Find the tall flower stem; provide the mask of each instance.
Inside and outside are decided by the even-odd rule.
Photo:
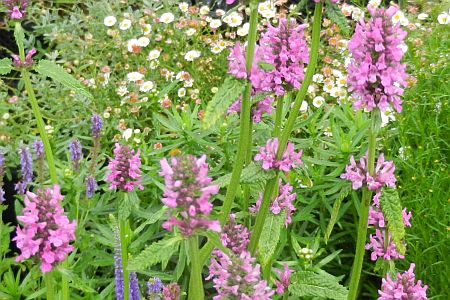
[[[279,96],[278,98],[277,96],[277,102],[276,107],[275,118],[274,131],[273,136],[279,138],[279,137],[281,130],[281,122],[283,110],[283,97]]]
[[[189,252],[191,265],[190,280],[189,285],[188,300],[204,300],[204,292],[202,278],[202,265],[200,262],[199,255],[198,238],[195,234],[188,239]]]
[[[370,204],[372,197],[372,192],[366,187],[364,187],[360,207],[360,212],[357,235],[357,240],[354,260],[350,280],[348,300],[353,300],[357,299],[359,282],[365,253],[365,247],[368,225],[367,227]],[[368,158],[367,163],[368,172],[372,177],[374,174],[374,170],[376,146],[376,140],[379,124],[378,120],[379,116],[378,110],[373,110],[371,116],[371,126],[369,130]]]
[[[51,147],[45,127],[43,119],[41,115],[36,97],[30,78],[30,74],[26,68],[22,68],[21,75],[32,109],[37,125],[40,136],[44,145],[44,149],[48,166],[51,182],[53,184],[57,184],[58,180],[53,153]],[[69,287],[68,280],[65,275],[62,275],[62,300],[69,300]],[[25,54],[23,42],[21,39],[15,39],[19,50],[19,56],[21,61],[25,61]],[[15,31],[18,37],[23,34],[23,29],[20,23],[16,21],[15,27]],[[67,268],[67,259],[61,264]]]
[[[226,192],[219,219],[222,226],[225,224],[228,219],[240,181],[240,178],[245,161],[251,146],[251,128],[250,124],[251,120],[250,116],[251,112],[251,100],[250,102],[252,87],[251,82],[248,80],[242,99],[242,102],[240,118],[240,131],[238,143],[238,147],[229,185]],[[251,9],[247,51],[246,56],[246,67],[248,78],[251,71],[257,35],[257,30],[258,18],[257,5],[258,1],[254,0],[250,4],[250,9]],[[212,242],[208,242],[201,250],[200,255],[200,261],[202,265],[207,261],[214,247]]]
[[[53,300],[55,299],[54,290],[53,279],[52,272],[49,272],[44,275],[44,279],[46,287],[46,294],[47,300]]]
[[[129,282],[128,259],[128,234],[129,228],[128,221],[129,220],[120,218],[120,213],[119,216],[119,227],[120,235],[122,266],[123,274],[124,282],[123,280],[124,288],[124,299],[129,299]],[[128,197],[128,193],[123,193],[124,197]]]
[[[320,42],[320,35],[322,15],[322,10],[323,4],[321,2],[315,5],[312,33],[312,42],[310,54],[310,58],[304,80],[299,91],[296,96],[294,104],[290,113],[284,129],[281,135],[281,139],[278,148],[277,155],[277,159],[281,159],[292,131],[301,106],[301,104],[305,97],[316,68],[318,59]],[[270,199],[273,192],[278,181],[278,176],[274,176],[276,177],[268,181],[267,181],[260,208],[256,218],[256,222],[252,233],[248,249],[253,256],[256,251],[270,203]]]

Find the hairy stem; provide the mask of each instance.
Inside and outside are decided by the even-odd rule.
[[[189,285],[188,300],[204,300],[204,292],[202,278],[202,265],[200,261],[199,256],[198,237],[195,235],[190,237],[188,241],[189,245],[189,252],[191,265],[190,280]]]
[[[365,246],[368,226],[367,226],[370,204],[372,197],[372,192],[366,187],[364,187],[361,201],[360,212],[357,235],[357,241],[356,245],[355,256],[351,273],[348,300],[356,300],[358,295],[358,290],[362,268],[365,252]],[[376,137],[378,130],[378,122],[379,114],[375,111],[373,111],[371,117],[371,126],[369,132],[368,158],[367,160],[368,166],[367,166],[369,174],[372,176],[374,175],[375,155],[376,149]]]
[[[119,220],[120,240],[121,244],[122,266],[124,282],[124,299],[129,299],[129,272],[127,268],[128,268],[128,235],[127,237],[128,229],[128,220]]]

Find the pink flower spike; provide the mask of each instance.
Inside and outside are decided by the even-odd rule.
[[[114,152],[115,157],[110,160],[108,167],[110,171],[106,179],[110,184],[109,189],[112,190],[117,188],[120,190],[127,192],[133,192],[137,188],[143,190],[143,186],[141,184],[141,170],[140,151],[139,149],[135,155],[134,151],[127,146],[126,145],[122,146],[116,142]]]
[[[276,270],[275,271],[278,275],[280,279],[279,281],[277,280],[275,281],[276,287],[277,285],[276,293],[280,295],[284,294],[285,292],[288,288],[290,284],[290,279],[291,275],[293,272],[293,270],[290,270],[287,264],[284,264],[284,271]]]
[[[278,138],[268,139],[266,146],[260,148],[259,152],[254,158],[255,161],[262,161],[262,168],[266,170],[271,169],[277,169],[281,171],[288,172],[293,168],[297,167],[302,163],[301,159],[302,151],[295,153],[293,144],[290,142],[288,142],[285,152],[284,152],[281,160],[277,160],[276,157],[278,149]]]
[[[44,273],[51,271],[58,262],[62,262],[69,253],[73,251],[73,247],[69,243],[75,239],[75,233],[76,221],[70,222],[64,213],[61,203],[63,197],[60,193],[60,189],[58,185],[54,185],[52,189],[48,188],[44,190],[39,189],[36,194],[29,192],[25,195],[25,208],[22,210],[24,215],[17,218],[24,224],[23,229],[18,226],[14,240],[22,253],[16,259],[17,262],[33,257],[37,258],[41,263],[40,269]]]
[[[390,274],[387,274],[387,278],[382,280],[382,284],[381,288],[378,292],[379,295],[378,300],[405,300],[409,299],[418,300],[424,300],[428,299],[426,293],[427,289],[427,285],[423,286],[421,280],[418,280],[416,284],[414,271],[415,265],[411,264],[409,270],[403,273],[404,274],[397,273],[396,278],[393,280],[391,279]]]

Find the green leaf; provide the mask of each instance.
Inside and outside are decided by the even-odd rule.
[[[14,35],[15,41],[19,48],[19,54],[21,49],[23,51],[25,36],[23,29],[20,23],[18,21],[15,26]]]
[[[131,271],[144,271],[148,268],[158,263],[165,263],[171,258],[174,253],[178,251],[182,238],[181,236],[177,236],[169,239],[159,241],[152,244],[146,248],[140,253],[129,261],[128,268]]]
[[[223,115],[227,110],[230,105],[243,93],[245,86],[245,81],[236,79],[232,77],[228,77],[219,89],[212,99],[207,105],[203,119],[202,123],[203,129],[208,129],[212,127]]]
[[[122,193],[124,197],[120,197],[119,201],[119,220],[124,220],[128,219],[129,216],[133,207],[138,205],[139,200],[135,192],[131,192],[133,193]]]
[[[241,174],[240,181],[243,184],[253,184],[257,182],[262,182],[271,179],[276,176],[276,172],[273,170],[266,170],[262,169],[260,165],[251,162],[248,166],[243,169]],[[221,187],[228,186],[231,178],[231,173],[223,176],[215,180],[212,184],[218,185]]]
[[[326,10],[326,14],[328,18],[336,24],[338,25],[338,26],[345,35],[349,35],[350,33],[350,27],[347,23],[347,21],[345,17],[342,12],[337,5],[329,4],[328,3]]]
[[[262,62],[258,62],[257,64],[261,70],[262,69],[264,71],[271,71],[275,69],[276,68],[272,65],[268,63]]]
[[[81,82],[76,79],[65,71],[62,67],[51,61],[45,60],[40,60],[38,65],[34,69],[44,78],[49,77],[53,80],[60,83],[79,94],[90,99],[93,99],[93,97],[89,91],[85,89]]]
[[[11,70],[12,69],[11,64],[11,59],[8,58],[4,58],[0,60],[0,75],[4,75],[8,74]]]
[[[326,244],[327,243],[335,224],[338,216],[343,199],[349,194],[351,190],[349,187],[344,187],[340,192],[337,199],[334,202],[331,214],[330,220],[327,227],[324,239]]]
[[[404,240],[405,236],[405,232],[402,214],[402,208],[397,190],[393,189],[383,189],[381,193],[380,202],[381,208],[385,219],[387,223],[387,228],[389,232],[392,236],[392,240],[400,254],[405,255],[405,244]]]
[[[263,266],[270,262],[278,244],[280,237],[281,230],[283,227],[286,216],[284,210],[281,214],[275,215],[273,213],[269,213],[264,223],[262,234],[260,238],[259,245],[259,256]]]
[[[331,275],[324,273],[319,274],[311,271],[301,271],[292,275],[291,280],[291,284],[289,287],[289,291],[294,295],[298,297],[317,297],[325,299],[329,299],[342,300],[347,299],[348,292],[346,288],[340,284],[336,278]]]
[[[161,209],[154,213],[149,216],[146,221],[142,223],[139,227],[135,229],[133,235],[137,236],[147,225],[153,224],[160,220],[164,215],[167,210],[167,209],[165,206],[161,208]]]

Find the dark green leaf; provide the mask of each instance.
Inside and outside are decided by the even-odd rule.
[[[276,172],[272,170],[263,170],[259,164],[251,163],[242,170],[240,181],[243,184],[253,184],[257,182],[263,182],[267,180],[271,179],[276,176]],[[222,187],[226,186],[229,184],[231,177],[231,173],[218,178],[213,183]]]
[[[338,197],[335,201],[333,205],[333,207],[330,219],[326,231],[324,238],[326,244],[327,243],[336,222],[343,199],[350,193],[351,189],[348,187],[344,187],[340,192]]]
[[[337,279],[332,276],[328,274],[320,274],[310,271],[301,271],[292,275],[291,280],[291,284],[289,287],[289,291],[294,295],[298,297],[317,297],[327,299],[331,299],[342,300],[347,299],[348,292],[346,288],[340,284]]]
[[[259,254],[261,261],[263,265],[267,264],[272,258],[272,257],[275,252],[280,236],[281,231],[283,227],[286,216],[284,211],[277,215],[270,213],[266,218],[263,228],[259,243]]]
[[[53,80],[62,84],[68,88],[85,97],[92,99],[93,97],[90,92],[86,90],[82,83],[66,72],[62,67],[51,61],[45,60],[40,60],[38,65],[34,69],[44,78],[49,77]]]
[[[382,190],[380,199],[380,203],[383,214],[387,224],[388,231],[392,235],[392,239],[396,247],[400,254],[405,255],[405,244],[404,240],[405,236],[405,232],[402,214],[402,208],[397,190],[387,188]]]
[[[228,77],[213,97],[211,101],[209,101],[205,111],[202,123],[203,128],[206,129],[211,128],[225,113],[230,105],[241,95],[244,90],[245,86],[245,81],[239,80],[232,77]]]

